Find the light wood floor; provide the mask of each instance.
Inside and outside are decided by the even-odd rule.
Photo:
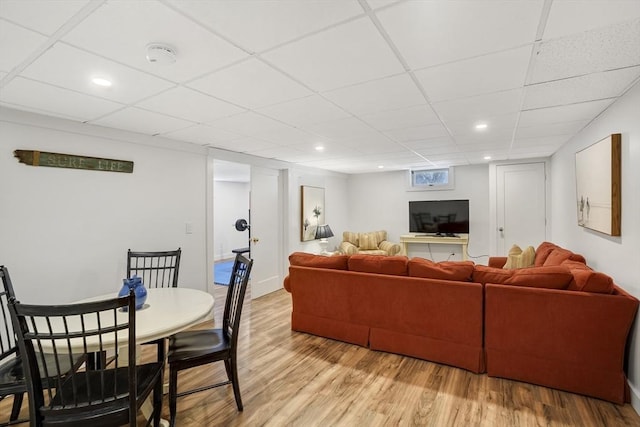
[[[291,331],[290,326],[291,298],[284,289],[253,301],[246,300],[240,342],[240,368],[239,373],[244,409],[243,413],[237,412],[231,388],[227,386],[178,399],[177,426],[407,426],[412,425],[443,426],[640,426],[640,418],[630,405],[621,406],[599,400],[528,384],[475,374],[459,369],[402,356],[372,351],[362,347]],[[180,388],[225,378],[224,364],[217,363],[210,366],[181,372],[179,379]],[[220,321],[226,287],[215,286],[216,307],[215,320]],[[3,420],[8,412],[11,398],[0,405]],[[168,404],[165,397],[164,413],[168,419]]]

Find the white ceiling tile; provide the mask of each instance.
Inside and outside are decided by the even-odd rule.
[[[256,110],[265,115],[284,122],[294,126],[302,126],[350,117],[350,115],[330,102],[317,95],[313,95],[307,97],[285,102]]]
[[[262,133],[286,128],[287,126],[277,121],[252,112],[247,112],[224,118],[211,122],[211,126],[222,130],[247,136],[259,137]]]
[[[191,121],[201,123],[210,121],[239,113],[246,110],[226,102],[225,102],[191,89],[180,86],[171,89],[158,95],[154,96],[143,101],[138,104],[142,108]]]
[[[371,134],[364,136],[340,140],[340,143],[346,146],[364,153],[385,153],[392,152],[403,151],[406,149],[401,145],[393,141],[384,135],[380,134]]]
[[[531,83],[538,83],[603,71],[632,66],[640,65],[640,47],[638,41],[640,37],[640,19],[623,23],[547,41],[541,43],[534,61]]]
[[[572,137],[569,135],[557,135],[555,136],[538,137],[530,138],[519,138],[514,140],[513,147],[514,149],[519,148],[541,146],[548,146],[552,145],[557,148],[568,141]]]
[[[553,1],[543,35],[543,39],[555,38],[582,32],[616,23],[638,18],[640,17],[640,2],[636,0],[575,0],[571,1]]]
[[[170,138],[194,143],[204,145],[227,142],[243,138],[243,136],[211,127],[206,125],[199,124],[193,126],[166,133],[162,135]]]
[[[533,45],[529,45],[518,48],[424,69],[415,72],[416,76],[424,88],[430,101],[435,102],[483,94],[522,87],[524,84]]]
[[[560,135],[573,135],[577,133],[587,125],[590,120],[580,120],[578,121],[572,121],[547,124],[537,124],[533,126],[519,126],[516,133],[516,139]]]
[[[355,0],[316,0],[294,1],[227,1],[169,0],[170,3],[196,20],[206,25],[237,43],[241,46],[254,52],[258,52],[321,29],[363,13],[362,9]]]
[[[490,117],[517,112],[521,108],[523,89],[510,90],[455,100],[436,103],[433,105],[435,110],[446,123],[458,123],[467,121],[471,127],[478,121],[483,121]]]
[[[319,143],[327,139],[304,131],[293,127],[285,126],[284,127],[272,130],[260,132],[260,138],[279,145],[292,145],[306,143]]]
[[[216,147],[238,152],[250,152],[259,150],[272,149],[277,147],[277,145],[260,139],[249,137],[229,141],[217,142],[209,145]]]
[[[93,55],[61,43],[57,43],[29,66],[22,74],[27,77],[84,93],[124,103],[131,103],[169,88],[173,84],[166,81],[119,64],[115,62]],[[103,77],[112,80],[113,86],[106,88],[97,86],[91,83],[92,77]]]
[[[0,70],[9,72],[28,58],[31,53],[45,43],[47,39],[41,35],[13,24],[7,21],[0,19]]]
[[[187,85],[191,87],[219,98],[248,108],[257,108],[307,96],[313,94],[308,89],[262,62],[253,58],[193,81]]]
[[[481,142],[477,141],[462,143],[457,143],[456,145],[460,151],[465,153],[472,152],[485,152],[489,150],[494,150],[501,149],[508,150],[511,144],[511,138],[507,139],[498,139],[489,141],[485,141]]]
[[[366,1],[373,10],[377,9],[394,4],[399,2],[399,0],[368,0]]]
[[[348,111],[355,114],[369,114],[382,111],[393,110],[414,106],[427,103],[417,87],[409,75],[404,73],[399,75],[384,78],[323,93],[323,95]]]
[[[435,114],[433,110],[429,105],[424,104],[406,108],[389,111],[385,111],[371,114],[361,115],[360,118],[376,129],[383,131],[408,127],[416,127],[429,125],[439,123],[439,119]]]
[[[63,25],[64,23],[88,4],[88,0],[58,0],[54,1],[48,0],[2,0],[0,7],[0,16],[26,27],[44,34],[51,35]]]
[[[153,135],[165,133],[192,125],[194,123],[133,107],[129,107],[92,122],[91,123],[109,127],[114,127],[144,134]]]
[[[106,3],[66,35],[64,41],[126,64],[138,69],[178,82],[183,82],[241,59],[249,55],[198,25],[189,19],[158,2],[144,1],[117,1]],[[150,43],[158,43],[165,44],[176,52],[176,63],[163,65],[149,62],[146,58],[146,46]]]
[[[421,150],[425,150],[433,148],[444,147],[448,149],[455,149],[455,145],[452,140],[448,137],[443,137],[439,138],[435,138],[422,140],[417,140],[405,142],[404,141],[403,145],[412,150],[420,151]]]
[[[383,38],[368,18],[362,18],[310,36],[271,51],[263,55],[264,58],[317,91],[324,91],[400,73],[404,71],[401,65]]]
[[[435,124],[431,125],[411,128],[406,128],[390,130],[383,132],[387,135],[398,142],[402,142],[442,137],[448,136],[446,129],[440,124]]]
[[[103,99],[90,96],[24,78],[16,77],[0,91],[0,100],[18,105],[23,104],[54,115],[62,114],[66,117],[72,117],[80,121],[92,120],[124,107],[124,105]]]
[[[479,130],[475,128],[476,123],[467,121],[457,122],[448,122],[447,126],[454,137],[463,139],[476,138],[479,140],[485,140],[488,138],[494,138],[498,135],[503,135],[505,134],[512,135],[518,119],[518,113],[511,113],[498,116],[486,117],[481,121],[487,125],[487,129]]]
[[[267,158],[278,159],[284,161],[295,163],[299,163],[314,160],[318,156],[300,151],[293,147],[276,146],[271,148],[260,149],[248,151],[247,153],[256,156]]]
[[[308,125],[304,127],[304,129],[319,135],[338,140],[343,139],[369,135],[378,133],[366,124],[356,118],[350,117],[344,119],[334,120],[326,122]]]
[[[519,126],[523,127],[548,124],[563,122],[568,122],[584,120],[590,120],[594,118],[610,105],[613,101],[609,99],[603,100],[587,102],[576,104],[523,111],[520,117]]]
[[[377,16],[411,68],[415,69],[444,63],[520,46],[534,41],[544,1],[485,1],[467,0],[465,1],[409,1],[377,12]]]
[[[632,82],[640,76],[640,66],[590,74],[578,77],[531,85],[526,87],[523,109],[531,109],[561,105],[615,97],[620,95]]]

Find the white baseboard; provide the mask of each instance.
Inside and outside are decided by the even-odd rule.
[[[634,388],[632,384],[629,384],[630,387],[631,403],[632,406],[636,412],[636,413],[640,414],[640,393]]]

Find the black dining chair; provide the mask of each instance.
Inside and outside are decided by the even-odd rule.
[[[127,279],[135,275],[141,278],[144,285],[148,288],[177,287],[181,253],[181,247],[174,251],[146,252],[132,251],[129,249],[127,255]]]
[[[237,372],[237,349],[238,335],[243,304],[253,260],[249,260],[240,254],[236,254],[227,293],[221,329],[210,329],[179,332],[170,337],[169,342],[168,360],[170,373],[169,390],[170,416],[170,426],[175,425],[177,397],[202,391],[228,384],[232,385],[238,411],[243,411]],[[195,389],[178,393],[177,389],[178,371],[224,360],[228,381],[205,386]]]
[[[18,350],[18,346],[9,311],[9,300],[15,296],[8,270],[5,266],[0,266],[0,276],[2,279],[3,287],[0,291],[0,401],[9,396],[13,396],[13,403],[11,413],[7,421],[0,421],[0,426],[4,426],[29,421],[26,419],[18,419],[23,400],[24,395],[27,391],[23,370],[22,362]]]
[[[136,365],[135,327],[136,315],[134,293],[123,297],[94,302],[63,305],[33,305],[21,304],[13,298],[8,303],[25,369],[29,401],[31,426],[57,425],[66,427],[136,425],[137,414],[143,403],[153,391],[153,416],[147,424],[153,421],[154,426],[159,426],[162,407],[163,375],[163,362],[156,362]],[[68,369],[64,368],[79,357],[94,352],[104,352],[114,348],[127,348],[108,367],[102,366],[94,370],[84,367]],[[45,359],[46,354],[54,356],[55,364],[47,363]],[[45,387],[41,377],[48,377],[51,388]],[[128,357],[127,362],[120,360],[124,352]]]

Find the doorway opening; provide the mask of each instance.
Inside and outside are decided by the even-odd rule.
[[[235,226],[237,219],[244,219],[249,221],[250,197],[250,165],[220,160],[214,160],[213,165],[214,178],[213,193],[213,233],[214,251],[213,280],[215,285],[227,286],[236,251],[249,247],[249,230],[239,231]]]

